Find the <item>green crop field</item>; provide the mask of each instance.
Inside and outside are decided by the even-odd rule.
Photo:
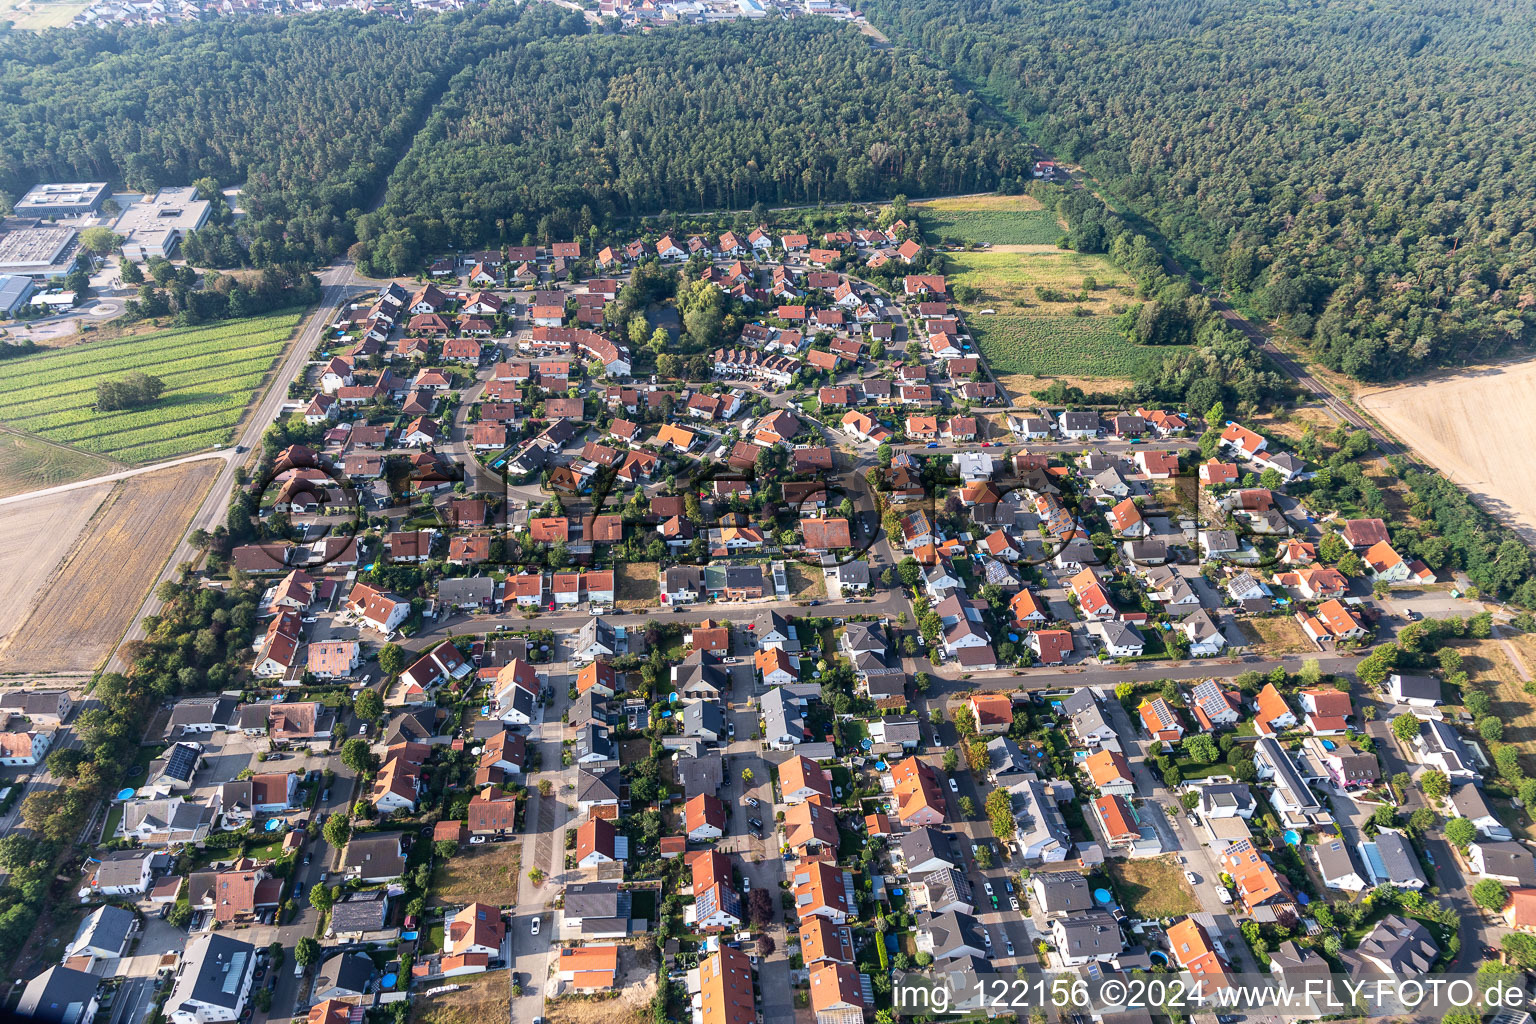
[[[1108,318],[1096,317],[1002,315],[971,318],[970,325],[979,347],[995,374],[1020,374],[1043,377],[1074,377],[1128,380],[1158,365],[1164,357],[1178,351],[1172,346],[1155,347],[1135,345],[1120,334]]]
[[[919,211],[919,221],[925,238],[931,241],[952,240],[970,244],[1015,245],[1038,245],[1055,244],[1066,232],[1053,213],[1043,210],[1020,211],[980,210],[925,210]]]
[[[7,385],[0,397],[0,421],[52,440],[132,464],[160,460],[225,442],[296,327],[302,312],[293,310],[240,321],[161,331],[18,358],[6,363]],[[166,389],[159,399],[146,408],[99,413],[93,409],[98,382],[117,380],[137,370],[163,379]]]

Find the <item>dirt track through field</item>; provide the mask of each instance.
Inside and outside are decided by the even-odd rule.
[[[1483,369],[1427,381],[1357,394],[1358,402],[1421,457],[1475,497],[1483,508],[1518,530],[1528,540],[1536,541],[1536,460],[1523,440],[1536,425],[1536,360]]]
[[[201,461],[138,476],[114,485],[83,530],[76,526],[73,545],[22,624],[0,641],[0,672],[87,672],[97,667],[123,633],[153,579],[182,534],[219,466],[215,461]],[[58,499],[80,503],[78,492],[67,492]],[[51,532],[56,528],[50,523],[40,528]]]

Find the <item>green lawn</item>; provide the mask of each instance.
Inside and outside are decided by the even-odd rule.
[[[1159,365],[1164,358],[1181,350],[1175,346],[1139,346],[1126,339],[1106,317],[1047,317],[1004,315],[971,318],[970,325],[978,347],[997,374],[1025,374],[1034,376],[1130,379]]]
[[[54,441],[131,463],[162,459],[229,442],[233,429],[284,348],[302,314],[291,310],[259,317],[192,328],[178,328],[40,353],[8,361],[5,393],[0,396],[0,420]],[[94,409],[97,384],[121,379],[133,371],[161,378],[166,390],[146,408],[99,412]]]

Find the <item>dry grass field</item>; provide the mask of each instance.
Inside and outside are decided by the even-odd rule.
[[[219,466],[215,461],[200,461],[140,476],[115,484],[21,625],[0,641],[0,672],[89,672],[100,664],[123,633],[149,587],[182,534]]]
[[[920,210],[926,209],[943,212],[960,211],[987,211],[1030,212],[1042,210],[1044,206],[1036,199],[1027,195],[980,194],[967,196],[954,196],[922,201],[914,205]]]
[[[659,601],[658,562],[639,562],[629,563],[621,562],[616,566],[615,595],[615,604],[621,611],[634,611],[653,606]]]
[[[1524,435],[1523,423],[1536,422],[1536,360],[1483,369],[1400,386],[1359,392],[1358,402],[1427,461],[1458,485],[1472,493],[1481,506],[1521,532],[1529,540],[1536,540],[1536,464],[1520,444],[1499,441]]]
[[[27,618],[33,606],[60,564],[113,486],[109,483],[50,496],[29,499],[0,507],[0,531],[17,541],[0,550],[0,577],[7,581],[0,607],[0,643],[4,643]]]
[[[413,999],[411,1018],[412,1024],[480,1024],[507,1019],[510,996],[510,988],[504,971],[494,971],[482,975],[451,979],[449,983],[459,986],[458,991]]]
[[[1199,909],[1198,903],[1183,877],[1181,868],[1168,857],[1159,858],[1113,859],[1106,863],[1128,914],[1146,918],[1161,918],[1193,913]]]
[[[1239,628],[1253,645],[1269,655],[1300,653],[1317,654],[1317,649],[1302,630],[1299,624],[1289,615],[1274,617],[1261,617],[1237,621]]]
[[[0,498],[111,473],[121,468],[119,464],[92,454],[17,432],[0,429]]]
[[[521,842],[505,842],[466,847],[434,870],[431,905],[463,905],[472,901],[498,905],[516,903],[518,887],[517,875],[521,861]]]

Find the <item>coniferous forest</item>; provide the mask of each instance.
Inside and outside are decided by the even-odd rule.
[[[860,7],[895,40],[924,50],[1034,129],[1036,141],[1060,159],[1081,162],[1120,204],[1149,221],[1180,255],[1260,313],[1280,317],[1328,365],[1365,380],[1393,379],[1435,367],[1527,350],[1536,340],[1536,95],[1530,87],[1536,56],[1536,11],[1512,0],[1365,2],[1164,0],[869,0]]]

